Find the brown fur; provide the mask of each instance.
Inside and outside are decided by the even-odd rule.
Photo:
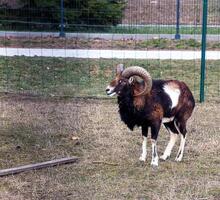
[[[159,104],[155,104],[154,107],[152,114],[152,120],[154,121],[158,120],[162,120],[164,114],[162,106]]]
[[[151,127],[151,137],[152,141],[156,141],[158,136],[162,122],[166,128],[176,134],[181,134],[185,138],[187,132],[186,127],[186,123],[192,113],[195,106],[195,101],[193,96],[191,92],[185,83],[175,80],[152,80],[152,85],[151,90],[146,92],[143,95],[139,92],[142,91],[145,86],[142,82],[132,78],[126,79],[117,74],[116,78],[111,82],[111,86],[115,86],[113,91],[118,94],[119,114],[120,112],[121,119],[132,131],[135,126],[142,126],[142,133],[146,138],[148,134],[148,128]],[[165,89],[166,86],[168,86],[170,90],[175,92],[177,90],[180,92],[177,103],[174,108],[172,94],[170,95]],[[177,159],[179,162],[182,158],[183,154],[183,150],[182,146],[179,152],[178,151]],[[164,117],[171,118],[172,116],[172,120],[167,122],[163,122],[162,120]],[[157,156],[156,150],[154,147],[154,153],[152,154],[152,158],[156,158]],[[137,94],[141,94],[140,96],[136,96]]]
[[[142,84],[141,86],[140,84],[136,82],[137,83],[133,83],[132,88],[133,86],[134,97],[134,101],[133,99],[134,105],[137,109],[137,110],[141,110],[141,108],[143,108],[145,104],[145,95],[137,96],[136,95],[140,93],[143,89],[144,88]]]

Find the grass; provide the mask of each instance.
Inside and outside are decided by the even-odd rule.
[[[175,34],[176,32],[176,28],[167,26],[167,27],[154,26],[150,27],[135,27],[131,26],[129,27],[113,27],[109,29],[106,29],[106,31],[98,30],[94,30],[90,28],[89,28],[84,32],[105,32],[112,33],[137,34]],[[202,28],[200,27],[181,27],[179,31],[180,34],[202,34]],[[208,29],[207,27],[207,34],[219,34],[220,32],[220,28],[216,27],[218,28],[212,27],[214,28],[209,27]]]
[[[22,38],[10,37],[8,38],[0,37],[0,46],[3,47],[29,48],[54,48],[77,49],[134,49],[138,49],[145,50],[156,49],[160,50],[160,49],[183,50],[201,50],[201,42],[194,39],[184,39],[178,40],[161,38],[157,39],[158,38],[146,40],[122,39],[120,40],[110,40],[95,38],[97,39],[89,39],[69,38],[47,37],[39,38],[41,37],[27,38]],[[220,41],[208,41],[207,44],[207,50],[220,50]]]
[[[133,34],[175,34],[176,32],[176,27],[167,25],[168,26],[162,25],[164,26],[157,25],[138,27],[132,26],[116,26],[94,25],[86,25],[68,24],[68,26],[65,30],[66,33],[70,32],[74,32],[95,33],[112,33]],[[51,27],[44,26],[43,28],[37,28],[27,29],[27,25],[24,26],[15,26],[14,25],[13,30],[11,30],[11,27],[2,27],[3,31],[9,30],[9,31],[33,31],[46,32],[50,31],[55,32],[61,31],[59,29],[55,27],[52,30]],[[187,27],[181,26],[179,32],[181,34],[188,34],[192,35],[197,34],[202,34],[202,29],[200,26],[196,27]],[[207,30],[207,34],[219,35],[220,31],[220,27],[208,27]]]
[[[64,199],[71,200],[76,199],[80,200],[91,199],[139,199],[165,200],[172,199],[186,200],[199,199],[218,200],[220,196],[219,185],[220,161],[218,152],[220,151],[219,137],[220,125],[219,104],[208,103],[198,105],[188,125],[188,135],[183,162],[179,163],[173,162],[178,149],[178,145],[174,148],[173,153],[168,161],[159,163],[159,169],[153,170],[150,166],[151,148],[149,140],[148,147],[148,159],[146,163],[140,163],[138,159],[141,149],[142,140],[139,128],[131,133],[120,120],[118,115],[116,102],[111,100],[66,99],[60,100],[48,98],[33,98],[15,95],[1,97],[0,150],[0,169],[4,168],[53,159],[72,155],[81,157],[79,163],[22,173],[17,175],[0,178],[0,199],[8,200],[27,199]],[[158,150],[160,156],[166,146],[169,139],[167,131],[162,127],[158,141]],[[75,144],[71,139],[72,136],[79,137],[79,144]],[[104,163],[112,163],[116,165],[109,165]],[[102,161],[98,165],[95,161]]]
[[[105,88],[114,75],[115,65],[119,63],[123,63],[127,66],[137,65],[146,68],[155,79],[178,79],[186,82],[193,92],[196,99],[198,100],[199,96],[200,76],[200,62],[198,61],[157,60],[125,60],[97,59],[51,58],[35,57],[31,58],[25,57],[2,58],[0,60],[0,91],[3,92],[23,93],[27,94],[45,96],[47,97],[52,96],[91,97],[106,97],[105,92]],[[220,62],[218,61],[207,61],[207,65],[206,86],[205,91],[207,100],[218,99],[220,94],[219,76]]]

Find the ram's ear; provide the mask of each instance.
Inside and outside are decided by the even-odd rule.
[[[134,83],[134,78],[135,77],[131,76],[128,81],[130,85]]]
[[[116,74],[121,74],[124,70],[124,65],[122,64],[118,64],[116,67]]]

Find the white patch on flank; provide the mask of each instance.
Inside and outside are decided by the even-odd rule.
[[[178,136],[178,135],[170,131],[170,129],[167,130],[170,132],[170,140],[163,154],[160,158],[163,160],[165,160],[169,157],[170,157],[172,150],[177,140]]]
[[[146,161],[147,153],[147,137],[143,136],[142,151],[142,153],[139,159],[141,161]]]
[[[166,118],[167,117],[163,118],[162,119],[162,123],[167,123],[173,121],[174,117]]]
[[[172,104],[171,109],[177,106],[179,99],[180,94],[180,90],[177,88],[175,88],[169,85],[170,84],[165,84],[164,86],[164,90],[169,96],[172,102]]]

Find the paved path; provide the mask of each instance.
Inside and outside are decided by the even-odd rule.
[[[102,39],[111,40],[132,39],[139,40],[148,40],[158,38],[174,39],[175,38],[175,34],[123,34],[103,33],[66,33],[66,38],[72,38],[91,39],[98,38]],[[0,37],[31,37],[49,37],[47,36],[55,37],[59,37],[59,32],[24,32],[4,31],[0,31]],[[201,41],[201,33],[200,35],[186,34],[181,34],[181,39],[194,39],[200,41]],[[220,35],[207,35],[207,40],[210,41],[220,41]]]
[[[0,48],[0,56],[23,56],[32,57],[36,56],[49,57],[62,57],[85,58],[91,58],[95,59],[102,58],[113,59],[111,58],[122,59],[159,59],[164,60],[168,59],[181,60],[192,60],[201,58],[201,51],[184,51],[158,50],[147,51],[125,50],[99,50],[91,49],[93,50],[77,49],[45,49],[35,48],[31,49],[27,48]],[[207,51],[207,60],[220,60],[220,51]]]

